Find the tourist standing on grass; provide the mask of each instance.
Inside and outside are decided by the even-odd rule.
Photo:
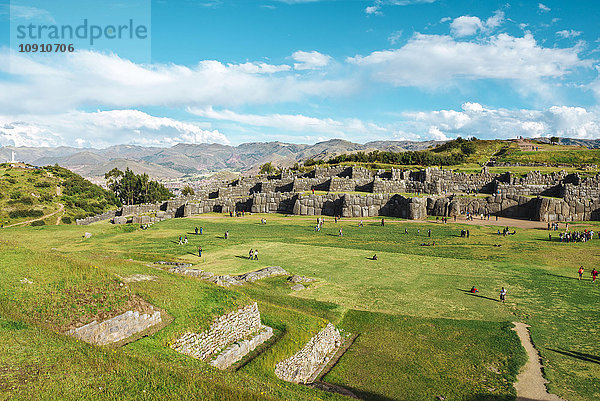
[[[198,251],[198,256],[201,257],[202,257],[202,248],[203,247],[199,246]]]
[[[584,272],[584,268],[585,267],[581,266],[578,271],[579,279],[580,280],[581,280]]]
[[[224,235],[224,239],[228,239],[229,235],[228,231],[226,231]]]
[[[252,248],[251,248],[249,252],[249,256],[248,259],[251,260],[253,259],[254,252]]]
[[[339,231],[339,235],[340,237],[343,236],[342,228],[340,228]]]
[[[504,287],[502,287],[500,293],[500,298],[501,302],[505,303],[505,299],[507,291]]]
[[[184,244],[187,244],[188,242],[187,234],[186,236],[185,234],[184,240]]]
[[[195,235],[198,235],[198,227],[195,227]]]
[[[254,260],[258,260],[258,251],[259,250],[255,249],[253,254],[253,258]]]
[[[178,244],[181,245],[183,244],[182,240],[182,236],[179,236],[179,239]]]
[[[200,235],[204,234],[203,233],[203,229],[204,228],[200,227]]]
[[[381,226],[383,227],[385,225],[385,221],[383,217],[381,221]]]
[[[431,237],[431,229],[428,229],[428,237]]]
[[[598,275],[598,272],[594,267],[591,273],[592,277],[592,282],[595,282]]]

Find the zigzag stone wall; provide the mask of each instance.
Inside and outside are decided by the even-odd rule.
[[[307,383],[316,371],[329,361],[332,355],[342,343],[342,338],[340,332],[330,322],[328,325],[316,335],[310,339],[306,345],[299,351],[289,358],[278,363],[275,368],[275,373],[280,379],[291,382],[298,383]]]
[[[211,365],[223,369],[231,365],[272,336],[273,332],[270,327],[262,325],[257,303],[252,304],[216,318],[208,330],[201,333],[187,332],[170,347],[177,351],[190,356],[207,361],[212,359]]]

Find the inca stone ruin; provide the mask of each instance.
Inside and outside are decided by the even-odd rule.
[[[258,346],[269,339],[273,334],[273,329],[262,324],[257,304],[253,303],[236,311],[231,312],[216,319],[209,329],[201,333],[188,332],[175,341],[171,347],[177,351],[190,356],[210,362],[211,365],[221,369],[225,369],[241,359]]]
[[[67,334],[86,342],[98,345],[106,345],[120,341],[140,332],[161,322],[162,320],[160,311],[154,311],[151,313],[141,313],[137,311],[127,311],[127,312],[107,320],[100,322],[94,321],[81,327],[68,331]]]
[[[342,338],[339,330],[329,322],[326,327],[309,340],[307,344],[298,352],[289,358],[278,363],[275,368],[275,373],[280,379],[296,383],[309,383],[314,374],[328,362],[335,351],[339,348],[342,343]]]
[[[76,221],[81,225],[108,219],[117,224],[128,223],[147,224],[170,218],[190,216],[210,212],[227,213],[231,212],[276,213],[300,215],[322,215],[350,217],[391,216],[412,219],[422,219],[428,216],[454,216],[469,213],[548,221],[600,220],[600,176],[584,178],[579,175],[562,172],[545,175],[533,171],[522,177],[510,173],[490,174],[485,167],[480,173],[469,174],[429,167],[419,171],[405,171],[397,169],[372,171],[359,167],[338,166],[325,168],[317,167],[309,173],[297,174],[287,171],[277,176],[244,177],[231,182],[222,182],[200,192],[193,197],[176,199],[156,204],[125,206],[117,210]],[[311,190],[328,191],[321,195],[312,194]]]

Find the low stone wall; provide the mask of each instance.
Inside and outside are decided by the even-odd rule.
[[[227,287],[234,285],[243,285],[244,283],[251,282],[273,276],[284,275],[288,275],[289,273],[279,266],[274,266],[268,267],[251,272],[233,276],[227,275],[214,275],[213,273],[204,271],[200,269],[193,269],[182,266],[177,266],[169,270],[170,272],[189,276],[196,277],[210,281],[220,286]]]
[[[127,311],[127,312],[102,322],[94,321],[79,328],[68,331],[67,334],[86,342],[98,345],[105,345],[117,342],[125,339],[161,322],[161,315],[159,311],[155,311],[151,314],[140,313],[136,311]]]
[[[220,369],[225,369],[229,367],[240,360],[249,353],[256,349],[260,345],[271,338],[273,335],[273,329],[268,326],[262,326],[262,330],[251,338],[238,341],[232,344],[228,347],[212,361],[210,363],[211,365]]]
[[[313,337],[309,341],[301,350],[289,358],[278,363],[275,368],[275,373],[280,379],[291,382],[298,383],[307,383],[316,371],[326,364],[342,342],[342,338],[340,332],[330,322],[326,327]]]
[[[293,213],[294,205],[298,195],[292,192],[272,192],[268,193],[257,193],[253,195],[252,204],[250,210],[253,213],[282,213],[286,214]]]
[[[272,336],[272,328],[262,325],[257,303],[252,304],[216,318],[208,330],[201,333],[187,332],[170,347],[177,351],[190,356],[207,361],[216,356],[211,364],[220,368],[226,368]],[[226,349],[222,354],[218,355],[222,349]]]

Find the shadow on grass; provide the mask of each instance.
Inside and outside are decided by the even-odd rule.
[[[584,361],[593,363],[600,364],[600,357],[598,356],[592,355],[590,354],[567,350],[560,350],[549,348],[548,347],[549,350],[560,354],[578,359]]]
[[[236,255],[235,258],[245,259],[248,260],[253,260],[248,257],[249,256],[244,256]]]
[[[468,295],[472,296],[489,300],[496,302],[500,302],[496,299],[492,298],[481,295],[478,293],[471,293],[470,290],[457,289],[460,291],[461,291],[467,295]]]
[[[580,281],[578,279],[578,277],[565,276],[551,273],[547,273],[547,275],[556,277],[560,278],[564,278],[574,280]],[[582,281],[584,280],[586,279],[582,279]]]

